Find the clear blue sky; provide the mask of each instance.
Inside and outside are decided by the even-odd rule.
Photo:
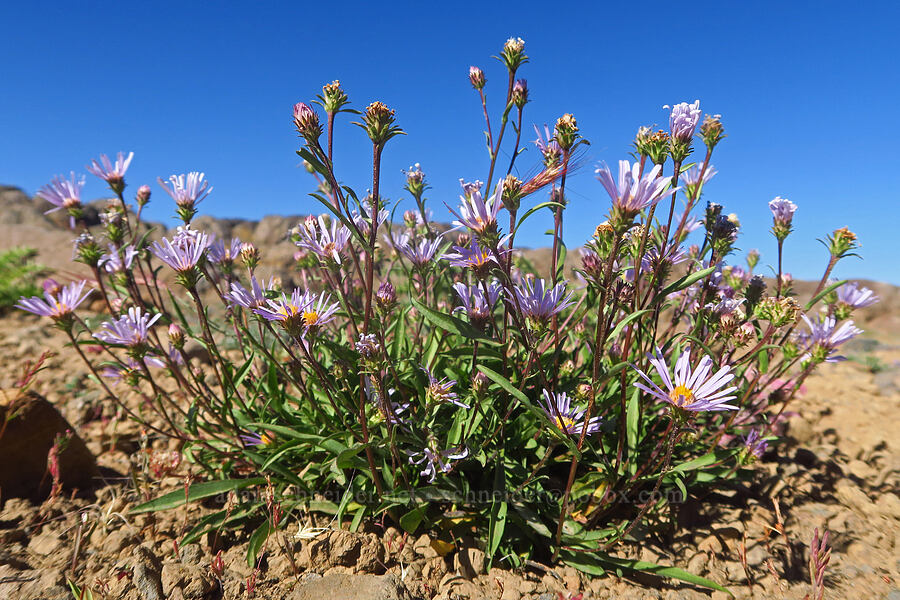
[[[668,122],[662,105],[699,98],[704,112],[722,114],[728,136],[711,161],[719,171],[704,196],[741,216],[743,249],[759,248],[765,262],[775,260],[767,201],[779,194],[799,204],[794,233],[787,242],[786,270],[801,278],[817,278],[828,256],[816,239],[845,224],[860,236],[864,260],[846,259],[836,275],[900,282],[896,249],[900,170],[895,165],[900,134],[899,9],[896,3],[617,2],[513,3],[285,3],[249,2],[107,3],[5,2],[0,10],[4,30],[0,60],[0,183],[18,185],[32,194],[55,174],[78,170],[99,154],[131,149],[137,154],[127,177],[132,192],[140,183],[152,183],[155,199],[147,209],[150,219],[169,220],[173,207],[154,180],[189,170],[203,170],[216,189],[200,208],[213,215],[258,218],[266,214],[318,212],[317,203],[306,196],[313,182],[298,165],[298,141],[290,121],[292,103],[313,98],[323,83],[340,78],[357,109],[377,99],[396,109],[398,124],[409,134],[389,142],[384,161],[383,195],[402,198],[403,168],[420,161],[431,182],[430,201],[438,219],[448,218],[443,202],[456,203],[459,178],[486,179],[488,165],[483,143],[481,108],[466,78],[469,64],[485,68],[493,112],[499,112],[505,72],[495,56],[508,36],[522,36],[531,60],[520,72],[528,79],[532,100],[525,110],[526,138],[532,141],[531,123],[553,123],[564,111],[573,113],[590,145],[582,171],[570,179],[565,239],[570,248],[582,243],[608,210],[608,199],[592,175],[595,163],[625,158],[638,125]],[[340,177],[361,192],[370,186],[370,146],[362,131],[345,120],[339,124],[335,156]],[[549,218],[540,224],[535,216],[532,227],[516,241],[533,246],[548,245]],[[539,154],[531,147],[516,163],[526,175],[539,164]],[[104,194],[103,183],[89,176],[88,198]]]

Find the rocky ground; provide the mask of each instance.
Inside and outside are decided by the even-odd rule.
[[[448,552],[425,535],[413,537],[373,524],[354,534],[322,519],[290,523],[284,535],[266,545],[257,570],[246,566],[247,532],[204,537],[195,544],[179,547],[175,541],[209,509],[195,506],[151,514],[129,513],[151,493],[183,489],[189,466],[170,463],[173,446],[150,438],[129,421],[115,419],[58,331],[30,315],[13,313],[0,318],[0,406],[14,395],[22,364],[48,350],[54,352],[32,388],[66,417],[99,464],[93,489],[72,495],[69,491],[43,502],[0,497],[0,597],[28,600],[73,598],[66,582],[93,589],[93,597],[135,600],[211,598],[385,598],[533,598],[543,600],[582,598],[724,598],[728,595],[653,576],[589,578],[571,568],[534,564],[520,570],[494,567],[485,573],[484,556],[475,546]],[[900,598],[900,458],[896,420],[900,406],[900,330],[897,288],[879,286],[883,302],[870,310],[862,324],[868,334],[846,348],[847,362],[826,366],[806,381],[806,391],[795,403],[786,440],[757,462],[754,481],[715,494],[694,497],[678,508],[669,537],[643,536],[639,542],[617,548],[618,555],[677,566],[726,586],[739,598],[803,598],[810,591],[807,570],[808,545],[815,529],[830,531],[833,551],[826,578],[826,598]],[[0,247],[25,243],[42,249],[41,261],[59,270],[68,269],[68,233],[35,221],[34,211],[7,212],[13,224],[0,226]],[[263,224],[235,224],[251,239]],[[0,453],[0,471],[21,466]],[[10,192],[0,188],[0,204]]]

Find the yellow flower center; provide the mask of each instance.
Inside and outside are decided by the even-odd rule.
[[[318,323],[319,317],[318,313],[315,311],[305,311],[302,316],[304,323],[307,327],[313,327]]]
[[[675,387],[675,389],[670,392],[669,397],[674,404],[678,406],[683,406],[692,404],[694,400],[694,391],[682,384]]]
[[[289,304],[283,304],[278,310],[278,314],[280,315],[286,320],[299,314],[299,308],[293,305]],[[304,317],[305,319],[305,312]]]
[[[555,422],[559,429],[564,432],[568,432],[575,424],[573,418],[560,416],[555,418]]]

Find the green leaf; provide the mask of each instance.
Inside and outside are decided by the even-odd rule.
[[[688,287],[694,283],[710,275],[716,270],[717,266],[713,266],[687,275],[677,280],[664,289],[660,293],[654,300],[654,303],[664,301],[668,295],[672,293]]]
[[[155,499],[136,506],[130,510],[130,514],[135,514],[176,508],[186,503],[253,486],[266,483],[264,478],[259,477],[248,479],[234,479],[213,481],[190,485],[187,495],[183,488],[169,493]]]
[[[466,338],[490,345],[499,345],[499,342],[487,336],[468,323],[450,315],[432,309],[422,304],[412,297],[411,302],[418,312],[419,311],[427,321],[433,325],[451,333],[454,333]]]
[[[399,518],[399,525],[406,531],[413,535],[425,517],[425,509],[421,506],[417,506]]]
[[[597,562],[608,567],[615,567],[633,571],[649,573],[658,576],[676,579],[707,588],[725,592],[733,596],[728,589],[708,579],[690,573],[675,567],[666,567],[649,562],[613,557],[601,552],[596,552],[592,554],[597,558]]]
[[[533,214],[541,209],[549,207],[554,208],[558,207],[563,206],[561,203],[548,201],[548,202],[541,203],[530,209],[519,218],[516,227],[516,231],[522,225],[525,220]]]
[[[638,441],[640,422],[640,390],[635,387],[626,407],[626,436],[628,455],[629,459],[637,458]],[[634,474],[638,464],[638,460],[627,460],[631,474]]]
[[[607,337],[610,340],[615,340],[621,333],[625,326],[637,319],[643,314],[652,312],[651,308],[642,310],[631,313],[625,318],[620,321]]]
[[[250,537],[248,544],[247,555],[247,563],[250,568],[255,568],[258,554],[270,535],[275,530],[268,519],[263,524],[258,527]]]
[[[493,496],[489,522],[487,546],[487,555],[490,565],[503,537],[508,509],[508,505],[505,500],[506,488],[506,480],[502,449],[496,459],[493,487]]]
[[[804,311],[808,311],[823,298],[836,289],[847,282],[849,280],[842,280],[835,283],[829,285],[813,298],[808,302],[804,308]]]

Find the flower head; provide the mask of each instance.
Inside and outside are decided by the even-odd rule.
[[[460,401],[458,394],[451,389],[456,385],[457,381],[446,378],[438,380],[429,369],[423,367],[422,369],[426,374],[428,378],[428,385],[426,389],[426,396],[428,400],[440,404],[449,403],[464,408],[468,409],[470,406]]]
[[[433,241],[423,237],[417,244],[415,242],[410,243],[408,234],[403,234],[394,241],[395,248],[404,256],[413,263],[414,267],[423,268],[433,259],[436,252],[443,242],[443,235],[438,235]]]
[[[702,113],[699,108],[700,102],[701,101],[697,100],[691,104],[684,102],[675,105],[671,110],[669,123],[670,125],[670,134],[673,141],[689,144],[693,136],[700,119]]]
[[[622,227],[629,226],[634,217],[641,211],[648,208],[663,199],[671,195],[675,190],[668,190],[664,189],[670,184],[668,178],[658,176],[662,167],[656,164],[653,169],[642,177],[639,177],[640,165],[636,162],[633,166],[626,160],[620,160],[619,165],[619,173],[617,181],[613,176],[608,166],[603,165],[595,171],[597,177],[611,198],[613,206],[611,220]]]
[[[537,330],[542,330],[552,316],[559,313],[573,303],[571,293],[566,294],[567,281],[560,282],[550,289],[545,280],[531,277],[525,277],[522,282],[509,292],[515,295],[523,317],[528,321],[530,326]]]
[[[469,286],[461,282],[454,283],[453,287],[462,302],[462,306],[455,308],[454,311],[465,311],[471,323],[476,326],[483,329],[492,318],[492,309],[500,295],[502,288],[499,282],[493,281],[487,288],[487,295],[480,285]]]
[[[106,343],[136,348],[143,346],[148,336],[150,326],[160,318],[161,314],[152,315],[142,311],[140,307],[131,307],[126,314],[117,319],[102,323],[100,332],[96,333],[94,337]]]
[[[240,238],[234,237],[227,246],[225,240],[217,238],[209,244],[207,256],[210,261],[215,264],[230,265],[239,258],[242,244]]]
[[[58,322],[71,322],[74,311],[90,294],[94,290],[90,289],[84,292],[84,287],[87,282],[83,281],[73,282],[58,290],[49,290],[45,288],[43,300],[39,297],[20,298],[15,307],[40,316],[49,317]]]
[[[254,308],[253,312],[272,322],[278,322],[290,334],[296,337],[317,333],[319,328],[333,320],[339,305],[338,303],[330,304],[330,296],[323,292],[318,297],[312,292],[302,292],[298,289],[294,289],[289,299],[284,293],[280,299],[267,299],[267,305]]]
[[[452,223],[458,227],[466,227],[486,242],[496,241],[498,231],[497,218],[499,211],[502,206],[502,196],[503,180],[499,182],[493,195],[486,200],[481,196],[481,182],[467,183],[460,179],[465,195],[459,197],[461,202],[457,212],[450,208],[450,212],[458,219]]]
[[[534,128],[537,138],[534,143],[542,155],[545,166],[550,167],[555,166],[561,158],[562,154],[562,150],[555,136],[551,134],[549,128],[545,123],[543,135],[535,124]]]
[[[39,189],[37,195],[55,206],[44,213],[48,214],[64,208],[70,216],[70,227],[74,228],[75,219],[80,217],[82,208],[81,197],[81,191],[85,183],[85,177],[79,177],[72,171],[68,180],[61,175],[53,178],[50,183]]]
[[[133,244],[120,249],[116,248],[113,244],[108,244],[109,252],[102,255],[98,264],[103,267],[106,272],[111,273],[126,271],[130,269],[137,252]]]
[[[578,409],[571,405],[571,401],[565,392],[553,393],[544,389],[543,394],[544,399],[542,408],[548,417],[563,433],[574,436],[580,436],[585,425],[584,421],[585,409]],[[592,417],[587,424],[587,435],[593,434],[600,430],[602,420],[598,417]]]
[[[186,174],[171,175],[168,180],[169,186],[159,177],[158,182],[176,203],[178,215],[187,224],[196,212],[195,206],[209,195],[213,188],[209,186],[209,182],[205,180],[205,174],[200,172],[190,172]]]
[[[492,267],[497,264],[495,253],[489,248],[479,245],[477,241],[472,241],[468,247],[458,246],[452,246],[455,252],[445,253],[442,257],[443,260],[448,260],[451,266],[460,268],[469,269],[480,279],[485,278],[489,273]],[[499,247],[498,251],[501,257],[506,255],[511,251],[507,248]]]
[[[773,231],[779,240],[783,240],[791,231],[791,226],[794,213],[798,207],[794,203],[787,199],[782,198],[779,196],[769,202],[769,207],[773,215]]]
[[[107,155],[103,154],[100,155],[100,161],[92,160],[91,165],[87,166],[87,170],[94,175],[106,181],[114,192],[119,193],[124,189],[124,176],[134,156],[134,152],[129,152],[127,156],[121,151],[119,151],[115,163],[111,162]]]
[[[633,385],[680,410],[693,412],[710,411],[737,410],[736,406],[725,403],[737,396],[727,395],[736,390],[736,386],[721,389],[735,377],[729,365],[724,366],[712,375],[713,360],[705,354],[695,369],[690,366],[691,351],[688,345],[676,360],[674,371],[670,376],[668,365],[658,346],[654,355],[648,355],[649,360],[659,375],[667,390],[662,389],[654,383],[650,377],[633,365],[635,369],[648,385],[638,382]]]
[[[873,291],[868,288],[862,287],[856,282],[848,282],[838,288],[836,294],[837,302],[834,308],[835,316],[840,319],[847,318],[854,309],[867,307],[879,301],[879,297],[875,295]]]
[[[244,288],[239,282],[235,281],[231,283],[231,290],[225,294],[225,298],[232,303],[248,309],[254,309],[264,306],[267,302],[265,291],[273,286],[274,282],[270,279],[268,288],[264,289],[255,276],[251,276],[251,291]]]
[[[812,359],[816,362],[837,362],[846,359],[841,356],[834,356],[838,346],[864,332],[855,326],[852,320],[844,322],[839,325],[837,320],[831,316],[827,316],[816,321],[812,321],[805,315],[800,315],[809,328],[809,332],[802,332],[799,336],[800,343],[806,348],[806,353],[804,360]]]
[[[422,465],[424,462],[424,467],[420,474],[421,476],[428,477],[430,482],[434,482],[437,472],[446,473],[452,470],[452,466],[449,461],[464,459],[468,456],[468,449],[463,446],[453,448],[446,450],[440,450],[435,446],[436,442],[432,439],[428,446],[424,447],[422,452],[414,453],[410,453],[409,464]],[[415,457],[421,457],[417,461]]]
[[[696,164],[681,174],[682,179],[688,198],[696,199],[700,197],[703,188],[717,173],[716,169],[711,164],[703,171],[701,176],[701,170]]]
[[[310,224],[299,226],[300,239],[295,242],[297,246],[313,252],[321,260],[326,261],[333,260],[336,264],[341,264],[341,255],[348,243],[351,235],[350,230],[336,219],[331,221],[330,227],[328,227],[323,217],[319,216],[317,221],[313,220]]]
[[[759,429],[752,429],[742,440],[743,447],[748,457],[753,457],[753,459],[757,459],[761,458],[768,448],[768,441],[760,437]]]
[[[150,249],[153,254],[173,269],[184,279],[183,284],[189,287],[195,283],[199,277],[197,266],[203,258],[210,242],[208,234],[186,228],[179,230],[171,241],[165,238],[151,244]]]

